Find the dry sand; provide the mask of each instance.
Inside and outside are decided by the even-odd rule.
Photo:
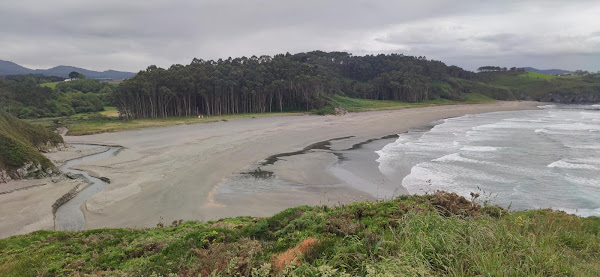
[[[332,204],[374,198],[373,189],[365,189],[361,182],[377,183],[380,176],[374,166],[365,166],[360,160],[366,157],[372,164],[377,156],[373,151],[382,145],[372,144],[358,156],[351,157],[344,167],[336,167],[336,157],[326,151],[318,151],[283,158],[273,165],[260,168],[276,172],[278,183],[274,187],[273,182],[239,178],[239,173],[256,169],[258,163],[272,155],[300,150],[314,143],[342,137],[354,137],[330,143],[332,149],[345,149],[366,140],[403,132],[412,127],[424,125],[436,120],[470,114],[497,111],[535,109],[539,102],[498,102],[490,104],[456,105],[346,114],[342,117],[305,116],[279,116],[248,119],[239,119],[223,122],[144,129],[76,137],[65,137],[66,142],[117,145],[125,147],[116,157],[77,166],[112,179],[110,186],[87,201],[84,207],[87,228],[116,227],[154,227],[159,221],[168,224],[175,220],[206,220],[232,216],[267,216],[289,207],[305,204]],[[2,222],[11,217],[0,207]],[[27,205],[31,201],[23,198],[22,205]],[[361,179],[353,174],[360,171]]]

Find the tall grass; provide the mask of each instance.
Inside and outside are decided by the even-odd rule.
[[[561,94],[565,95],[587,93],[597,93],[600,89],[600,82],[596,79],[590,78],[586,79],[580,76],[555,76],[530,72],[516,75],[514,74],[495,74],[489,85],[507,88],[515,92],[521,92],[535,99],[539,99],[551,94]]]
[[[401,109],[415,107],[423,107],[441,105],[464,104],[482,103],[493,102],[495,100],[483,95],[476,93],[467,93],[462,95],[463,99],[459,100],[452,100],[441,98],[419,102],[407,102],[391,100],[379,100],[355,98],[339,95],[333,96],[330,101],[330,105],[319,110],[314,110],[313,113],[320,114],[335,114],[334,107],[342,107],[350,112],[358,112],[367,111],[386,110]]]
[[[0,112],[0,170],[6,171],[14,177],[16,169],[21,167],[27,163],[31,163],[35,166],[40,165],[42,172],[38,171],[34,174],[43,174],[48,169],[54,169],[54,165],[37,150],[42,149],[53,148],[64,141],[59,135],[40,126],[29,124],[5,112]]]
[[[495,206],[484,207],[453,194],[439,192],[429,196],[403,196],[395,200],[374,202],[360,202],[338,207],[300,207],[288,209],[270,218],[232,218],[208,222],[173,222],[173,226],[144,229],[103,229],[78,232],[63,232],[41,231],[0,240],[0,276],[35,276],[92,275],[169,276],[175,274],[181,276],[250,276],[495,276],[600,276],[600,217],[583,218],[551,210],[510,212]]]

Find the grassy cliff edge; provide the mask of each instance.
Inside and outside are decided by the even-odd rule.
[[[403,196],[391,201],[360,202],[338,207],[312,207],[304,206],[288,209],[268,218],[239,217],[207,222],[173,222],[170,227],[159,223],[156,228],[140,229],[102,229],[77,232],[41,231],[0,240],[0,276],[54,276],[91,274],[95,276],[389,276],[489,275],[510,276],[600,276],[600,217],[582,218],[557,211],[545,210],[510,212],[495,206],[481,206],[454,194],[439,192],[432,195],[418,196]]]
[[[5,112],[0,112],[0,183],[12,179],[16,179],[28,177],[37,177],[49,174],[55,169],[53,164],[39,152],[41,150],[47,150],[55,147],[64,142],[61,136],[40,126],[29,124]]]

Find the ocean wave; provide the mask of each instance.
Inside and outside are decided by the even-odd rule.
[[[534,208],[545,203],[553,203],[561,207],[577,207],[589,209],[576,210],[579,215],[589,215],[599,211],[595,210],[600,204],[600,196],[600,178],[595,179],[593,173],[600,170],[600,123],[600,113],[593,110],[570,109],[559,106],[555,109],[480,114],[448,119],[421,134],[407,134],[406,139],[389,144],[379,151],[379,170],[387,176],[402,179],[402,184],[411,194],[417,193],[421,194],[438,190],[447,190],[468,197],[471,192],[478,192],[479,189],[496,194],[498,203],[526,209]],[[526,157],[532,161],[514,160],[524,153],[539,153],[539,157]],[[574,189],[573,196],[557,201],[564,190]]]
[[[418,164],[412,168],[410,174],[402,180],[402,185],[412,194],[416,193],[420,194],[433,192],[439,190],[451,191],[463,196],[469,197],[471,192],[476,192],[480,190],[478,183],[494,183],[511,184],[513,181],[495,174],[487,173],[478,170],[451,164],[445,164],[426,162]]]
[[[597,150],[600,150],[600,145],[574,145],[568,144],[563,146],[566,146],[564,147],[579,149]]]
[[[454,153],[452,154],[447,155],[431,160],[434,162],[460,162],[473,163],[477,163],[486,164],[487,162],[463,157],[458,153]]]
[[[465,146],[460,149],[460,150],[464,151],[481,152],[494,152],[499,150],[500,149],[499,147],[485,146]]]
[[[478,126],[473,127],[472,130],[477,131],[487,131],[497,129],[531,129],[532,127],[538,125],[533,122],[517,121],[501,121],[499,122],[490,124],[486,124]]]
[[[558,207],[560,208],[551,207],[555,210],[563,211],[570,214],[574,214],[582,217],[599,216],[600,216],[600,208],[592,209],[581,209],[563,208]]]
[[[574,184],[581,186],[589,187],[595,189],[600,189],[600,180],[576,176],[571,176],[573,175],[566,174],[565,177],[566,180]]]
[[[596,124],[592,124],[577,122],[579,123],[559,124],[546,125],[541,128],[538,128],[533,131],[536,133],[541,133],[559,135],[570,135],[575,132],[578,134],[582,134],[582,132],[587,132],[587,133],[600,131],[600,125]]]
[[[598,112],[580,112],[581,118],[582,119],[600,119],[600,113]]]
[[[546,129],[558,130],[571,131],[585,131],[596,130],[600,130],[600,126],[599,125],[577,122],[579,123],[569,124],[556,124],[545,126]]]
[[[580,169],[599,170],[596,166],[588,164],[582,163],[575,163],[566,161],[563,159],[559,160],[547,165],[547,167],[551,168],[558,167],[556,168],[575,169]]]
[[[558,106],[551,104],[549,105],[545,105],[537,106],[538,108],[543,109],[548,109],[555,108]]]
[[[570,159],[574,162],[582,163],[595,164],[600,165],[600,158],[596,157],[586,157],[584,158],[580,158]]]
[[[535,119],[517,118],[507,118],[509,119],[504,119],[504,121],[515,122],[519,122],[536,123],[541,123],[545,122],[544,120],[540,119]]]

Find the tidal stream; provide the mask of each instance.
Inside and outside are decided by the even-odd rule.
[[[105,159],[115,156],[122,147],[107,146],[110,148],[103,152],[69,160],[59,168],[63,173],[80,174],[90,181],[91,185],[79,192],[71,199],[62,205],[56,210],[55,217],[55,230],[82,230],[85,226],[85,217],[82,211],[82,204],[95,194],[105,189],[109,184],[109,183],[95,177],[90,176],[86,171],[79,170],[72,168],[82,163]],[[73,144],[75,145],[92,148],[93,147],[98,147],[97,145],[81,144]]]

